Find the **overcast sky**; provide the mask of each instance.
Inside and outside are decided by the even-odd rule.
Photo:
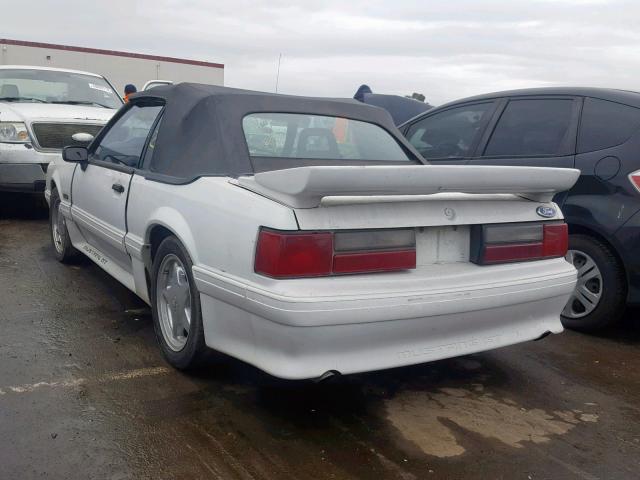
[[[375,92],[403,94],[422,92],[433,105],[476,93],[531,86],[558,85],[607,86],[640,90],[640,1],[593,0],[534,0],[490,1],[470,0],[426,1],[398,0],[376,1],[345,0],[309,1],[206,0],[50,1],[0,1],[0,37],[163,55],[225,63],[225,85],[237,87],[274,91],[278,55],[282,53],[279,92],[323,96],[352,96],[359,84],[368,83]]]

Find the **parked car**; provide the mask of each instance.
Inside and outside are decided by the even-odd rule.
[[[86,72],[29,66],[0,66],[0,190],[23,192],[42,192],[45,188],[45,174],[51,161],[60,157],[63,146],[78,143],[70,137],[81,127],[82,131],[95,135],[123,103],[107,80],[102,76]]]
[[[569,189],[579,174],[571,169],[425,166],[416,150],[404,139],[384,110],[354,102],[277,95],[195,84],[182,84],[139,93],[114,116],[89,147],[65,147],[63,159],[75,165],[73,179],[49,178],[47,195],[51,208],[51,236],[57,258],[65,263],[80,251],[151,305],[157,340],[166,359],[176,368],[189,368],[209,347],[244,360],[276,376],[294,379],[323,377],[413,364],[510,345],[563,331],[558,315],[575,286],[576,269],[564,260],[568,232],[552,195]],[[247,126],[273,132],[273,142],[251,142]]]
[[[580,169],[582,175],[572,189],[557,196],[555,200],[562,208],[569,226],[569,250],[567,259],[575,265],[579,273],[576,290],[563,310],[562,319],[565,326],[590,332],[610,325],[622,317],[626,304],[640,304],[640,133],[640,93],[609,89],[583,88],[540,88],[493,93],[452,102],[430,111],[407,122],[400,127],[413,146],[432,164],[573,167]]]
[[[145,83],[142,89],[144,92],[144,90],[148,90],[159,87],[164,86],[172,85],[174,81],[166,80],[150,80]]]

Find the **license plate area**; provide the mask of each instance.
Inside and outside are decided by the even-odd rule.
[[[441,226],[439,227],[420,227],[416,229],[417,266],[421,266],[446,263],[456,263],[469,262],[470,244],[470,230],[469,226]]]

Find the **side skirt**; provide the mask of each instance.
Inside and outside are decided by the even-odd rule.
[[[67,218],[67,227],[72,245],[81,252],[93,261],[100,267],[130,290],[137,294],[134,278],[132,274],[128,272],[111,260],[100,251],[87,243],[80,231],[73,221]]]

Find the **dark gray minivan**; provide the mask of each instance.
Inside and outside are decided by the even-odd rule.
[[[640,304],[640,93],[611,89],[583,88],[539,88],[500,92],[463,99],[438,107],[408,121],[399,127],[410,142],[429,162],[435,164],[569,167],[581,169],[580,179],[571,190],[558,195],[554,200],[561,206],[570,230],[568,259],[578,268],[578,284],[575,292],[562,313],[563,324],[570,328],[593,331],[609,325],[621,318],[626,304]]]

